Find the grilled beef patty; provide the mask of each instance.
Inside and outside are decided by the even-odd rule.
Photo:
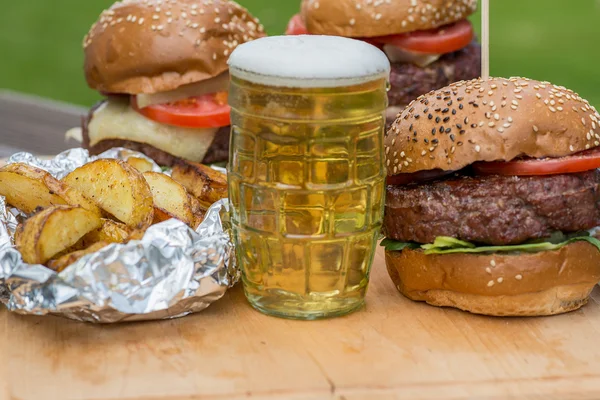
[[[384,233],[389,238],[401,241],[424,243],[432,243],[437,236],[449,236],[481,244],[498,245],[520,244],[530,239],[549,237],[554,231],[573,232],[590,229],[600,225],[600,170],[559,175],[525,177],[503,176],[453,176],[447,179],[434,182],[401,186],[388,186],[384,222]]]
[[[475,41],[462,50],[444,55],[435,62],[423,68],[409,63],[392,63],[390,79],[391,88],[388,93],[389,107],[399,107],[403,108],[419,96],[446,86],[456,81],[473,79],[479,77],[481,72],[481,46]]]

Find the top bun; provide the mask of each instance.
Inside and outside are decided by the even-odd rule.
[[[228,70],[227,62],[229,54],[238,45],[264,36],[264,30],[259,21],[250,15],[247,10],[230,0],[125,0],[114,4],[111,8],[103,12],[84,40],[85,58],[85,75],[89,86],[94,89],[111,93],[148,94],[172,90],[180,86],[212,78]]]
[[[524,78],[491,78],[487,80],[460,81],[440,90],[433,91],[414,100],[398,117],[386,135],[384,142],[388,175],[438,169],[449,171],[459,170],[477,161],[509,161],[522,156],[537,158],[566,156],[600,145],[600,116],[595,108],[577,94],[563,87]]]
[[[419,30],[425,30],[435,28],[461,20],[467,17],[477,9],[477,0],[330,0],[303,0],[301,9],[303,18],[310,34],[332,35],[350,37],[372,37],[392,35]]]

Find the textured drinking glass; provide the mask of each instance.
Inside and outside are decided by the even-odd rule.
[[[264,38],[238,47],[230,59],[231,86],[229,99],[232,109],[232,130],[229,173],[229,191],[237,259],[242,269],[244,290],[252,306],[267,314],[290,318],[309,319],[343,315],[358,309],[363,305],[382,220],[384,201],[384,170],[383,139],[389,70],[389,62],[383,53],[366,43],[345,38],[316,36]]]

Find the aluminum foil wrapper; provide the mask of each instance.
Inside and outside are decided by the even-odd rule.
[[[26,217],[6,204],[4,198],[0,196],[0,300],[10,311],[27,315],[55,315],[92,323],[109,323],[176,318],[201,311],[223,296],[227,289],[238,281],[240,274],[235,265],[233,245],[230,241],[227,200],[220,201],[211,206],[202,224],[194,231],[181,221],[171,220],[150,227],[142,239],[124,244],[112,244],[79,260],[59,274],[41,265],[32,265],[24,263],[19,252],[14,247],[14,233],[19,220]],[[28,153],[18,153],[9,158],[8,163],[22,162],[45,170],[60,179],[81,165],[99,158],[113,158],[125,160],[130,157],[148,158],[143,155],[126,149],[114,149],[93,158],[84,149],[73,149],[62,153],[52,160],[41,160]],[[153,161],[157,171],[162,171]]]

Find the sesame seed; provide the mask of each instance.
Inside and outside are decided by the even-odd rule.
[[[572,153],[574,150],[574,146],[572,145],[570,145],[569,148]]]
[[[487,285],[488,287],[492,287],[493,286],[495,282],[492,280],[490,280]]]
[[[519,274],[515,276],[515,279],[518,280],[522,280],[523,278],[523,276]]]
[[[478,145],[475,146],[475,151],[479,153],[481,149],[482,148]]]
[[[491,268],[488,267],[484,270],[489,274],[491,274],[492,273]]]
[[[498,283],[502,283],[503,282],[503,278],[501,277],[500,276],[497,280]]]
[[[497,266],[496,265],[495,259],[494,261],[493,258],[490,262],[490,265],[493,267]]]
[[[539,130],[539,128],[535,125],[533,125],[533,128],[534,132],[538,132]]]

